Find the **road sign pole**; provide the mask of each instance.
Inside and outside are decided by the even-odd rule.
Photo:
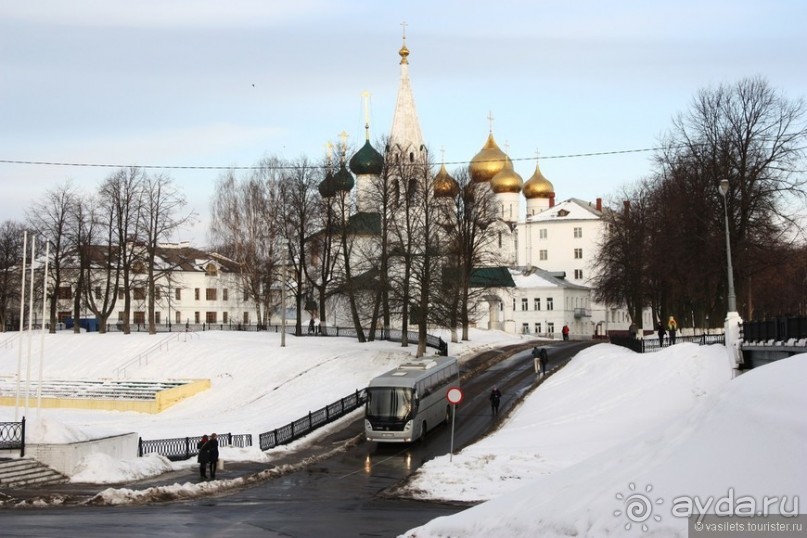
[[[450,453],[450,463],[453,459],[453,455],[454,435],[454,431],[456,411],[456,407],[455,403],[452,407],[452,419],[451,430]]]

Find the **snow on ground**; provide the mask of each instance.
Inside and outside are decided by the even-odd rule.
[[[611,352],[605,344],[582,352],[564,371],[534,392],[506,425],[493,436],[466,449],[449,463],[447,457],[431,461],[419,471],[416,486],[424,497],[460,498],[487,497],[492,499],[453,516],[441,517],[407,533],[409,537],[482,536],[534,537],[601,536],[687,536],[687,514],[697,513],[697,502],[711,514],[717,509],[745,515],[762,511],[765,498],[776,499],[768,512],[795,514],[807,504],[807,468],[804,464],[804,449],[807,438],[807,392],[803,391],[807,372],[807,354],[791,357],[746,373],[728,382],[719,362],[727,359],[721,346],[699,347],[682,344],[658,353],[634,357],[628,352]],[[687,378],[692,385],[688,395],[685,387]]]
[[[743,497],[761,504],[764,495],[786,500],[784,505],[774,503],[773,512],[793,510],[793,501],[807,505],[807,466],[803,465],[803,450],[807,436],[807,391],[802,390],[807,374],[807,355],[791,357],[731,379],[724,347],[682,344],[643,356],[605,343],[587,349],[530,394],[495,433],[453,456],[437,458],[423,465],[405,491],[416,498],[482,502],[460,513],[435,520],[406,534],[413,537],[474,536],[634,536],[651,533],[657,536],[686,536],[686,500],[703,503]],[[112,432],[138,432],[144,439],[196,435],[211,431],[256,434],[282,425],[366,385],[369,379],[399,363],[415,348],[384,342],[361,344],[342,338],[288,337],[282,349],[277,334],[211,332],[171,342],[168,350],[149,355],[147,363],[127,374],[137,379],[210,378],[213,387],[157,415],[113,412],[45,409],[28,411],[30,433],[41,442],[69,442]],[[164,336],[60,333],[46,336],[44,378],[111,379],[114,369]],[[82,463],[72,480],[115,484],[194,465],[193,461],[172,463],[158,456],[120,462],[98,454]],[[139,491],[112,487],[100,493],[95,502],[116,504],[189,497],[205,492],[243,486],[245,478],[192,484],[184,483]],[[474,330],[466,344],[449,344],[452,354],[468,356],[472,351],[523,340],[503,333]],[[304,439],[266,453],[251,449],[222,448],[223,460],[271,461],[273,455],[313,441]],[[14,376],[20,356],[0,338],[0,375]],[[13,420],[14,408],[0,406],[0,421]],[[648,501],[640,518],[634,510],[636,499]]]

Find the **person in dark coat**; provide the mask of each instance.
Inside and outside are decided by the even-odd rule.
[[[198,453],[197,460],[199,464],[200,474],[200,479],[207,479],[207,468],[209,461],[210,453],[209,438],[205,433],[197,444]]]
[[[540,372],[542,376],[546,375],[546,371],[548,360],[548,354],[545,348],[541,348],[539,354],[539,358]]]
[[[208,443],[209,449],[209,459],[210,479],[215,480],[216,476],[216,472],[217,462],[219,458],[219,446],[216,433],[212,433],[210,439]]]
[[[495,385],[490,394],[489,399],[491,403],[492,415],[494,416],[498,415],[498,411],[501,397],[501,392]]]
[[[662,321],[659,321],[658,324],[657,328],[659,340],[659,347],[663,347],[663,344],[664,338],[666,334],[666,330]]]

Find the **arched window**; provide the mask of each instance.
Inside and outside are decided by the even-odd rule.
[[[206,275],[209,276],[217,276],[218,272],[216,265],[212,263],[208,263],[206,267]]]

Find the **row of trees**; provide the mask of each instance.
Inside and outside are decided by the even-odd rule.
[[[468,307],[482,291],[471,287],[472,267],[494,262],[489,245],[492,235],[484,232],[496,215],[491,191],[472,182],[465,170],[456,171],[456,188],[441,191],[442,196],[435,196],[434,164],[387,152],[383,165],[363,191],[362,211],[358,211],[353,176],[345,169],[344,151],[341,165],[324,162],[315,165],[304,159],[287,164],[274,157],[265,159],[257,170],[240,178],[230,171],[218,180],[212,208],[211,234],[216,250],[240,263],[250,292],[261,299],[264,315],[276,309],[278,284],[288,279],[290,292],[297,307],[296,331],[302,332],[304,311],[320,317],[321,323],[327,324],[328,304],[348,314],[360,342],[375,339],[378,330],[400,325],[406,346],[411,322],[415,322],[419,357],[425,352],[428,325],[452,328],[452,340],[457,341],[459,328],[465,340],[474,314]]]
[[[50,331],[55,332],[60,289],[70,286],[73,303],[73,319],[80,319],[85,307],[98,318],[100,330],[104,332],[108,318],[114,313],[120,296],[123,301],[123,331],[128,334],[135,272],[139,281],[147,286],[149,331],[156,332],[154,320],[156,288],[164,272],[172,268],[158,267],[155,261],[158,243],[193,219],[192,214],[181,214],[186,201],[169,177],[161,174],[152,175],[139,168],[125,168],[115,172],[102,181],[95,195],[79,192],[69,181],[49,192],[28,211],[25,224],[6,220],[0,227],[0,326],[5,328],[17,313],[11,307],[19,307],[20,291],[20,270],[23,258],[23,232],[27,231],[40,247],[48,240],[49,253],[47,305]],[[44,254],[44,248],[39,248],[39,255]],[[77,322],[73,330],[80,330]]]
[[[750,78],[697,93],[690,110],[677,116],[656,155],[652,174],[623,190],[612,199],[621,209],[606,214],[609,232],[601,245],[596,300],[612,303],[626,302],[633,319],[640,319],[642,308],[650,306],[658,319],[665,319],[667,313],[691,319],[693,325],[708,326],[707,320],[723,320],[727,303],[727,275],[724,212],[727,208],[739,314],[746,319],[807,314],[807,247],[804,242],[804,204],[807,197],[804,161],[807,136],[804,101],[785,98],[761,78]],[[724,200],[717,187],[722,179],[728,179],[730,188]]]

